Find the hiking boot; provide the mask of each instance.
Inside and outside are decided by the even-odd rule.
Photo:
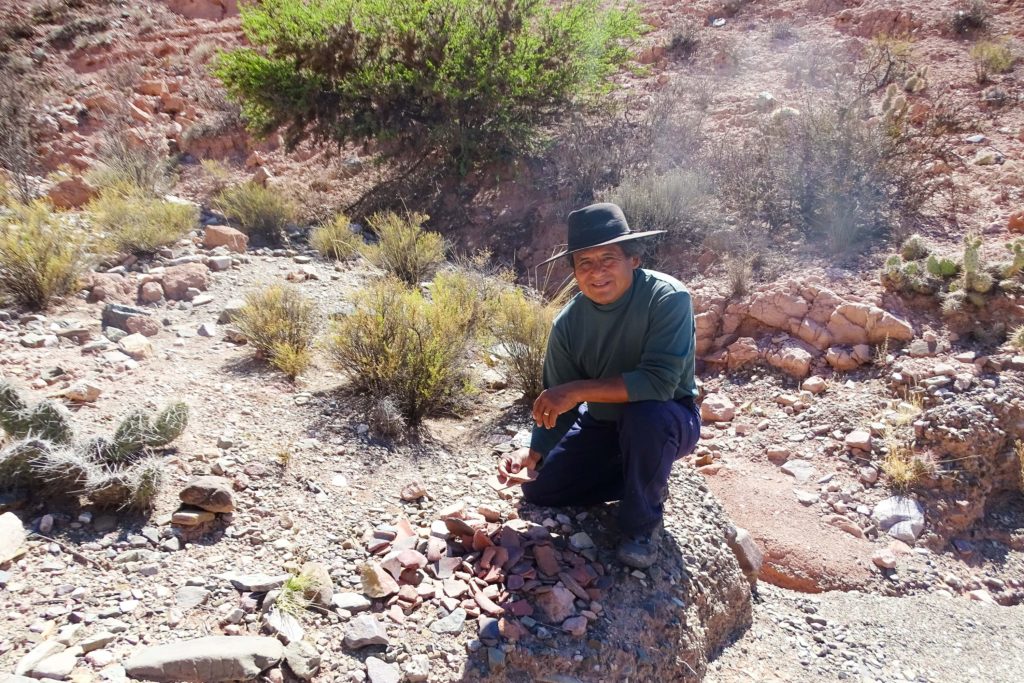
[[[638,569],[646,569],[653,565],[657,558],[660,542],[660,533],[663,525],[660,520],[656,526],[650,533],[631,536],[624,539],[618,547],[617,554],[619,561],[628,566]]]

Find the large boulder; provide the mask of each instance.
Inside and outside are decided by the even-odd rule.
[[[80,176],[72,176],[56,182],[47,192],[47,197],[55,207],[63,209],[76,209],[87,203],[97,195],[97,189]]]
[[[201,263],[187,263],[180,265],[168,267],[162,275],[162,281],[165,297],[169,300],[186,300],[188,289],[196,289],[202,291],[208,290],[210,279],[210,272],[207,266]]]
[[[236,0],[166,0],[167,7],[172,11],[190,19],[199,19],[217,21],[239,14]]]
[[[102,302],[112,302],[124,304],[134,303],[136,285],[133,279],[119,274],[101,273],[89,273],[82,279],[82,287],[88,291],[87,301],[91,303]]]
[[[790,376],[799,379],[803,379],[809,376],[812,363],[815,357],[813,350],[808,348],[802,341],[790,339],[775,348],[767,352],[766,359],[771,366],[775,367]]]
[[[284,646],[275,638],[256,636],[209,636],[198,639],[174,642],[146,648],[138,652],[124,663],[126,673],[133,678],[159,682],[212,683],[222,681],[251,680],[279,662],[284,654]]]
[[[600,601],[603,608],[599,625],[591,625],[586,637],[588,654],[583,661],[576,661],[582,644],[578,636],[561,629],[549,629],[550,640],[526,639],[519,642],[517,648],[507,653],[504,671],[481,672],[474,666],[472,681],[539,680],[678,681],[703,679],[710,659],[745,631],[751,623],[751,587],[728,540],[738,535],[699,473],[689,467],[677,467],[671,477],[659,557],[654,567],[641,575],[635,572],[609,571],[617,563],[613,558],[618,535],[609,531],[611,520],[605,525],[584,525],[611,580]],[[744,562],[752,575],[758,562],[756,548],[743,547]],[[523,516],[555,514],[553,510],[526,508]]]
[[[248,246],[249,239],[247,235],[236,229],[228,226],[220,225],[211,225],[206,227],[204,236],[203,245],[205,249],[213,249],[220,246],[225,246],[230,250],[237,253],[245,253]]]

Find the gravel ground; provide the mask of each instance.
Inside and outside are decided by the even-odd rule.
[[[810,596],[762,584],[759,603],[755,604],[753,626],[740,640],[726,650],[709,668],[708,683],[793,681],[797,683],[830,681],[885,682],[889,681],[1007,683],[1020,681],[1024,673],[1024,607],[998,607],[961,598],[921,595],[897,599],[856,592],[833,592]]]

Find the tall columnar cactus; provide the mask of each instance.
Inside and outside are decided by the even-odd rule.
[[[882,114],[886,122],[896,125],[902,122],[908,110],[909,106],[905,97],[900,93],[898,88],[894,82],[888,88],[882,103]]]
[[[26,486],[53,493],[83,494],[97,506],[145,508],[151,505],[159,489],[162,472],[160,459],[154,455],[154,449],[165,446],[181,435],[188,423],[188,407],[182,402],[171,403],[153,419],[145,411],[133,410],[121,421],[112,437],[98,437],[75,444],[68,411],[58,403],[46,400],[30,407],[10,384],[0,381],[0,425],[14,440],[0,450],[0,487]]]

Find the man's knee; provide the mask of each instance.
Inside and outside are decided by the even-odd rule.
[[[623,429],[627,429],[638,434],[662,434],[666,432],[676,432],[685,428],[684,422],[681,418],[681,408],[673,401],[640,401],[625,404],[621,420]]]
[[[561,505],[557,491],[553,491],[550,486],[545,485],[546,483],[539,478],[531,482],[527,482],[522,485],[522,499],[527,502],[536,505],[548,507]]]
[[[695,443],[699,433],[699,421],[689,414],[688,408],[676,401],[643,401],[627,403],[624,408],[621,420],[620,435],[629,441],[672,443],[677,444],[680,450],[679,456],[691,443]]]

